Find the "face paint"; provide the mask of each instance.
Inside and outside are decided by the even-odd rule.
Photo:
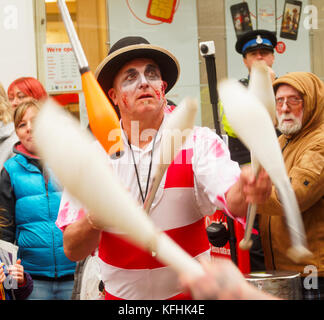
[[[160,90],[155,89],[155,91],[154,89],[155,93],[159,100],[161,99],[161,95],[164,100],[165,98],[165,94],[166,84],[163,82],[162,82]]]
[[[158,90],[154,90],[156,95],[159,101],[161,98],[161,92]]]
[[[126,107],[128,108],[128,104],[127,95],[125,94],[123,94],[122,99],[123,102]]]
[[[124,66],[115,77],[114,82],[114,86],[109,93],[113,101],[119,108],[124,117],[128,114],[137,119],[141,114],[149,111],[154,113],[156,110],[156,113],[163,112],[163,106],[166,102],[165,93],[166,84],[162,79],[161,73],[158,65],[153,60],[145,58],[139,58],[131,61]]]
[[[148,84],[152,84],[152,82],[161,80],[161,76],[159,71],[157,67],[153,65],[149,64],[145,67],[144,74],[143,74],[134,68],[131,68],[124,73],[126,73],[124,78],[121,83],[121,86],[124,88],[131,87],[135,89],[138,86],[146,83]]]

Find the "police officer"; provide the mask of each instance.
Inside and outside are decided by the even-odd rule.
[[[277,43],[277,39],[275,33],[265,30],[254,30],[246,33],[239,37],[236,43],[235,48],[237,52],[243,56],[243,61],[250,74],[251,68],[253,63],[258,60],[263,60],[271,68],[274,62],[275,58],[274,53],[274,49]],[[247,86],[249,81],[249,77],[240,80],[243,84]]]
[[[274,49],[277,43],[277,39],[275,33],[265,30],[253,30],[245,33],[238,38],[235,47],[236,51],[243,56],[243,61],[249,72],[250,73],[253,63],[258,60],[263,60],[271,68],[275,60]],[[237,161],[241,165],[245,164],[250,162],[250,152],[241,142],[237,137],[228,122],[225,115],[223,113],[222,121],[223,127],[228,137],[229,148],[232,160]],[[247,78],[243,78],[239,80],[243,85],[248,86],[249,82],[249,75]]]
[[[275,60],[274,49],[277,43],[277,39],[275,33],[265,30],[252,30],[254,31],[249,31],[238,37],[235,47],[236,51],[243,56],[243,61],[250,75],[251,68],[254,62],[258,60],[263,60],[271,68]],[[237,137],[235,133],[229,124],[223,112],[222,112],[222,122],[224,130],[228,136],[228,144],[232,160],[236,161],[241,165],[247,164],[251,161],[250,152]],[[252,234],[253,245],[250,251],[250,259],[251,271],[260,271],[265,269],[264,262],[264,257],[260,238],[258,235]],[[239,80],[243,85],[248,86],[249,82],[249,74],[248,77]],[[254,228],[258,230],[258,221],[256,216]],[[220,104],[220,110],[222,110],[222,106]]]

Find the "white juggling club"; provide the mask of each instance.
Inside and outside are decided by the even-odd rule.
[[[192,131],[198,107],[196,100],[185,98],[181,102],[172,113],[169,118],[168,121],[163,129],[159,161],[155,171],[151,186],[144,204],[144,208],[147,213],[149,213],[152,204],[157,190],[164,174],[169,166],[176,156]]]
[[[264,61],[257,61],[253,63],[251,68],[249,85],[248,90],[258,98],[266,108],[270,116],[273,123],[275,123],[276,119],[276,114],[275,97],[272,85],[272,82],[269,70],[269,68]],[[251,248],[252,244],[251,236],[255,218],[256,214],[256,204],[251,203],[248,207],[244,237],[240,242],[239,245],[242,250],[248,250]],[[254,174],[257,176],[260,168],[260,164],[251,151],[251,164]]]
[[[134,199],[124,188],[117,177],[109,167],[106,156],[98,147],[89,133],[81,129],[79,123],[52,100],[47,100],[39,113],[35,122],[34,137],[37,148],[41,157],[49,166],[64,187],[88,209],[91,220],[102,229],[113,227],[144,249],[156,253],[156,258],[165,264],[169,265],[176,271],[190,273],[195,277],[204,273],[200,264],[182,249],[171,239],[165,233],[158,230],[142,208],[138,206]]]
[[[306,239],[304,227],[296,197],[287,175],[283,159],[273,124],[265,107],[255,95],[245,88],[234,79],[223,80],[219,85],[219,92],[228,121],[241,140],[251,151],[269,175],[272,181],[278,190],[285,214],[290,235],[292,247],[288,249],[287,254],[293,261],[297,262],[311,256],[310,252],[306,247]]]

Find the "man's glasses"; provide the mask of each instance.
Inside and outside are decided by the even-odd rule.
[[[303,101],[300,97],[296,96],[289,96],[291,97],[283,98],[276,98],[276,106],[278,107],[282,107],[285,102],[289,106],[295,106],[299,104],[299,103]]]

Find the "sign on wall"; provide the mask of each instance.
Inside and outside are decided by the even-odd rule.
[[[75,57],[70,43],[60,43],[58,44],[44,44],[44,50],[46,77],[46,90],[51,94],[68,92],[81,91],[82,89],[81,77],[76,59]]]
[[[172,23],[173,18],[177,2],[180,3],[176,0],[149,0],[149,3],[146,15],[149,18],[165,22]]]

